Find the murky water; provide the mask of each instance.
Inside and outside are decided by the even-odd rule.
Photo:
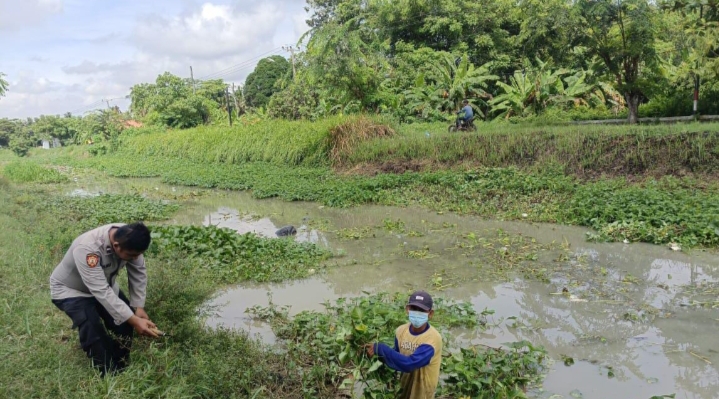
[[[219,310],[206,323],[244,329],[268,343],[276,341],[268,325],[252,321],[245,312],[248,307],[270,303],[291,306],[291,311],[322,310],[322,302],[369,292],[406,290],[421,287],[438,295],[471,302],[477,310],[494,309],[496,326],[482,332],[453,330],[454,340],[497,346],[523,338],[544,346],[555,361],[537,398],[569,398],[576,389],[587,399],[640,398],[675,393],[677,398],[719,398],[719,309],[697,307],[693,301],[714,302],[719,294],[719,256],[701,251],[688,254],[653,245],[589,243],[584,239],[585,228],[491,221],[414,209],[369,206],[349,209],[326,208],[315,204],[252,199],[248,193],[208,191],[166,186],[151,180],[127,179],[109,185],[105,182],[78,184],[84,196],[106,189],[110,192],[131,191],[174,197],[185,205],[171,223],[213,224],[271,237],[281,226],[294,225],[299,230],[296,239],[320,244],[343,256],[331,260],[327,272],[304,281],[267,285],[247,285],[223,291],[212,303]],[[571,366],[565,366],[560,356],[571,356],[576,362]],[[517,316],[517,325],[505,318]],[[521,266],[506,270],[513,263]]]

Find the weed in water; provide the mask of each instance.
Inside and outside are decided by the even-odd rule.
[[[178,205],[166,203],[165,201],[147,199],[138,195],[110,194],[105,194],[100,196],[87,198],[79,197],[54,197],[36,203],[35,207],[51,209],[53,213],[69,221],[76,223],[83,228],[92,228],[103,224],[139,221],[158,221],[167,219],[178,210]]]
[[[376,237],[375,229],[371,227],[365,227],[361,228],[343,228],[335,231],[335,233],[339,239],[346,240],[357,240],[367,238],[372,238]]]
[[[268,307],[254,307],[247,311],[256,318],[269,321],[278,337],[284,341],[287,349],[288,362],[296,367],[295,371],[303,381],[304,397],[335,397],[338,393],[351,391],[353,386],[361,386],[364,398],[395,398],[398,387],[398,376],[376,359],[368,359],[363,349],[364,344],[379,341],[394,345],[394,330],[407,322],[405,311],[406,295],[400,293],[393,295],[382,293],[350,299],[341,298],[335,304],[325,303],[325,312],[306,311],[289,318],[287,308],[278,308],[272,304]],[[491,350],[482,355],[474,349],[443,359],[442,371],[446,376],[441,391],[441,397],[458,397],[464,394],[474,397],[485,394],[480,390],[491,388],[491,392],[500,392],[501,385],[510,392],[519,391],[524,387],[537,381],[542,373],[543,350],[523,341],[512,346],[510,350]],[[469,303],[456,303],[437,298],[435,302],[435,315],[431,324],[444,332],[451,327],[481,328],[483,316],[477,314]],[[481,378],[488,383],[478,385],[473,382]],[[488,364],[485,360],[492,360],[493,364]]]
[[[263,238],[251,233],[239,234],[234,230],[212,226],[154,226],[152,230],[153,242],[150,250],[151,254],[178,253],[201,260],[203,268],[209,270],[216,280],[225,283],[235,283],[241,281],[282,281],[306,277],[320,267],[322,262],[332,256],[329,252],[311,243],[299,243],[289,240]]]
[[[67,176],[60,173],[56,170],[44,167],[34,162],[28,161],[16,161],[10,163],[5,166],[2,173],[9,180],[16,183],[60,183],[68,180]]]

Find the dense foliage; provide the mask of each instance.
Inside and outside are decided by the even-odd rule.
[[[249,106],[258,108],[266,106],[272,95],[279,89],[275,86],[280,80],[287,77],[291,70],[291,66],[287,59],[281,56],[271,56],[260,60],[254,71],[247,76],[243,90],[246,103]]]
[[[40,145],[42,140],[53,142],[56,138],[61,145],[86,144],[94,144],[90,151],[95,154],[103,154],[114,148],[120,135],[128,126],[124,123],[128,117],[121,114],[119,110],[115,108],[106,110],[96,111],[83,116],[74,116],[69,113],[62,116],[48,116],[44,115],[37,118],[28,118],[24,120],[14,119],[0,119],[0,147],[8,147],[19,156],[24,156],[28,154],[29,150]]]
[[[625,118],[634,123],[640,116],[674,116],[691,115],[693,91],[699,90],[698,113],[713,114],[719,106],[719,5],[716,1],[642,0],[569,1],[565,0],[493,0],[489,1],[459,0],[368,1],[360,0],[306,0],[311,30],[301,40],[303,50],[295,55],[296,73],[285,57],[275,55],[261,60],[238,92],[229,93],[223,80],[195,81],[164,73],[153,83],[136,83],[131,92],[130,117],[151,125],[184,128],[207,124],[226,124],[228,108],[236,118],[248,114],[254,118],[319,119],[331,115],[363,112],[389,115],[402,122],[451,120],[462,99],[468,99],[480,119],[525,119],[550,114],[554,120]],[[92,137],[109,138],[118,132],[95,124],[80,128],[77,123],[53,122],[31,130],[30,140],[50,136],[77,143]],[[0,145],[9,145],[8,136],[18,136],[14,145],[23,154],[28,146],[27,129],[11,132],[0,132]],[[0,96],[9,88],[0,74]]]

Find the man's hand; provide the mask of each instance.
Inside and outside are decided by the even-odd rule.
[[[375,356],[375,352],[374,348],[375,344],[374,343],[370,343],[365,345],[365,349],[367,354],[370,358]]]
[[[128,318],[128,323],[132,326],[139,335],[147,336],[155,338],[159,337],[157,333],[155,332],[156,326],[152,321],[133,315],[129,320]]]
[[[148,315],[143,308],[137,308],[134,315],[142,319],[150,320],[149,316]]]

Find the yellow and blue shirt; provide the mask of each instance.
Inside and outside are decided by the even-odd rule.
[[[409,323],[399,327],[396,332],[394,349],[382,343],[375,344],[375,351],[385,365],[402,373],[400,381],[401,387],[400,399],[430,399],[434,398],[439,379],[442,349],[442,338],[438,331],[428,323],[423,331],[416,334],[412,332]]]

